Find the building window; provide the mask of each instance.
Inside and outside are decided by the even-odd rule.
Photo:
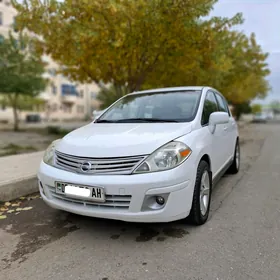
[[[97,95],[97,93],[95,92],[91,92],[91,97],[92,99],[96,99]]]
[[[66,84],[62,84],[61,87],[61,92],[62,96],[67,95],[72,95],[77,96],[79,95],[77,90],[75,86],[73,85]]]
[[[83,98],[84,96],[84,91],[82,90],[80,90],[80,97]]]
[[[71,105],[67,105],[65,104],[63,108],[63,111],[66,113],[71,113],[72,111]]]
[[[3,25],[3,14],[4,13],[0,12],[0,25]]]

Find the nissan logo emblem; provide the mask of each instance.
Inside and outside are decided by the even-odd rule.
[[[81,164],[80,169],[82,172],[86,172],[90,171],[92,166],[90,162],[85,162]]]

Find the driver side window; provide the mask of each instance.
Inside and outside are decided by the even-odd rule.
[[[206,95],[206,97],[204,102],[204,106],[202,115],[201,124],[203,126],[208,125],[209,121],[209,116],[210,118],[211,113],[219,111],[218,110],[218,105],[214,94],[212,91],[208,91]]]

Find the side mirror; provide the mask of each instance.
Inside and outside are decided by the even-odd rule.
[[[222,112],[215,112],[211,114],[209,120],[209,128],[211,133],[213,134],[215,131],[216,125],[221,124],[225,124],[229,122],[229,117],[228,113]]]

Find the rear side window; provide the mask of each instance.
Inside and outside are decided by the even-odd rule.
[[[230,115],[228,107],[226,103],[226,102],[223,97],[220,96],[222,95],[216,94],[215,93],[216,96],[219,108],[219,111],[225,112],[229,114]]]
[[[202,116],[201,125],[207,125],[209,122],[209,118],[211,114],[211,113],[219,111],[218,110],[218,105],[214,94],[212,91],[208,91],[204,102],[204,106]]]

